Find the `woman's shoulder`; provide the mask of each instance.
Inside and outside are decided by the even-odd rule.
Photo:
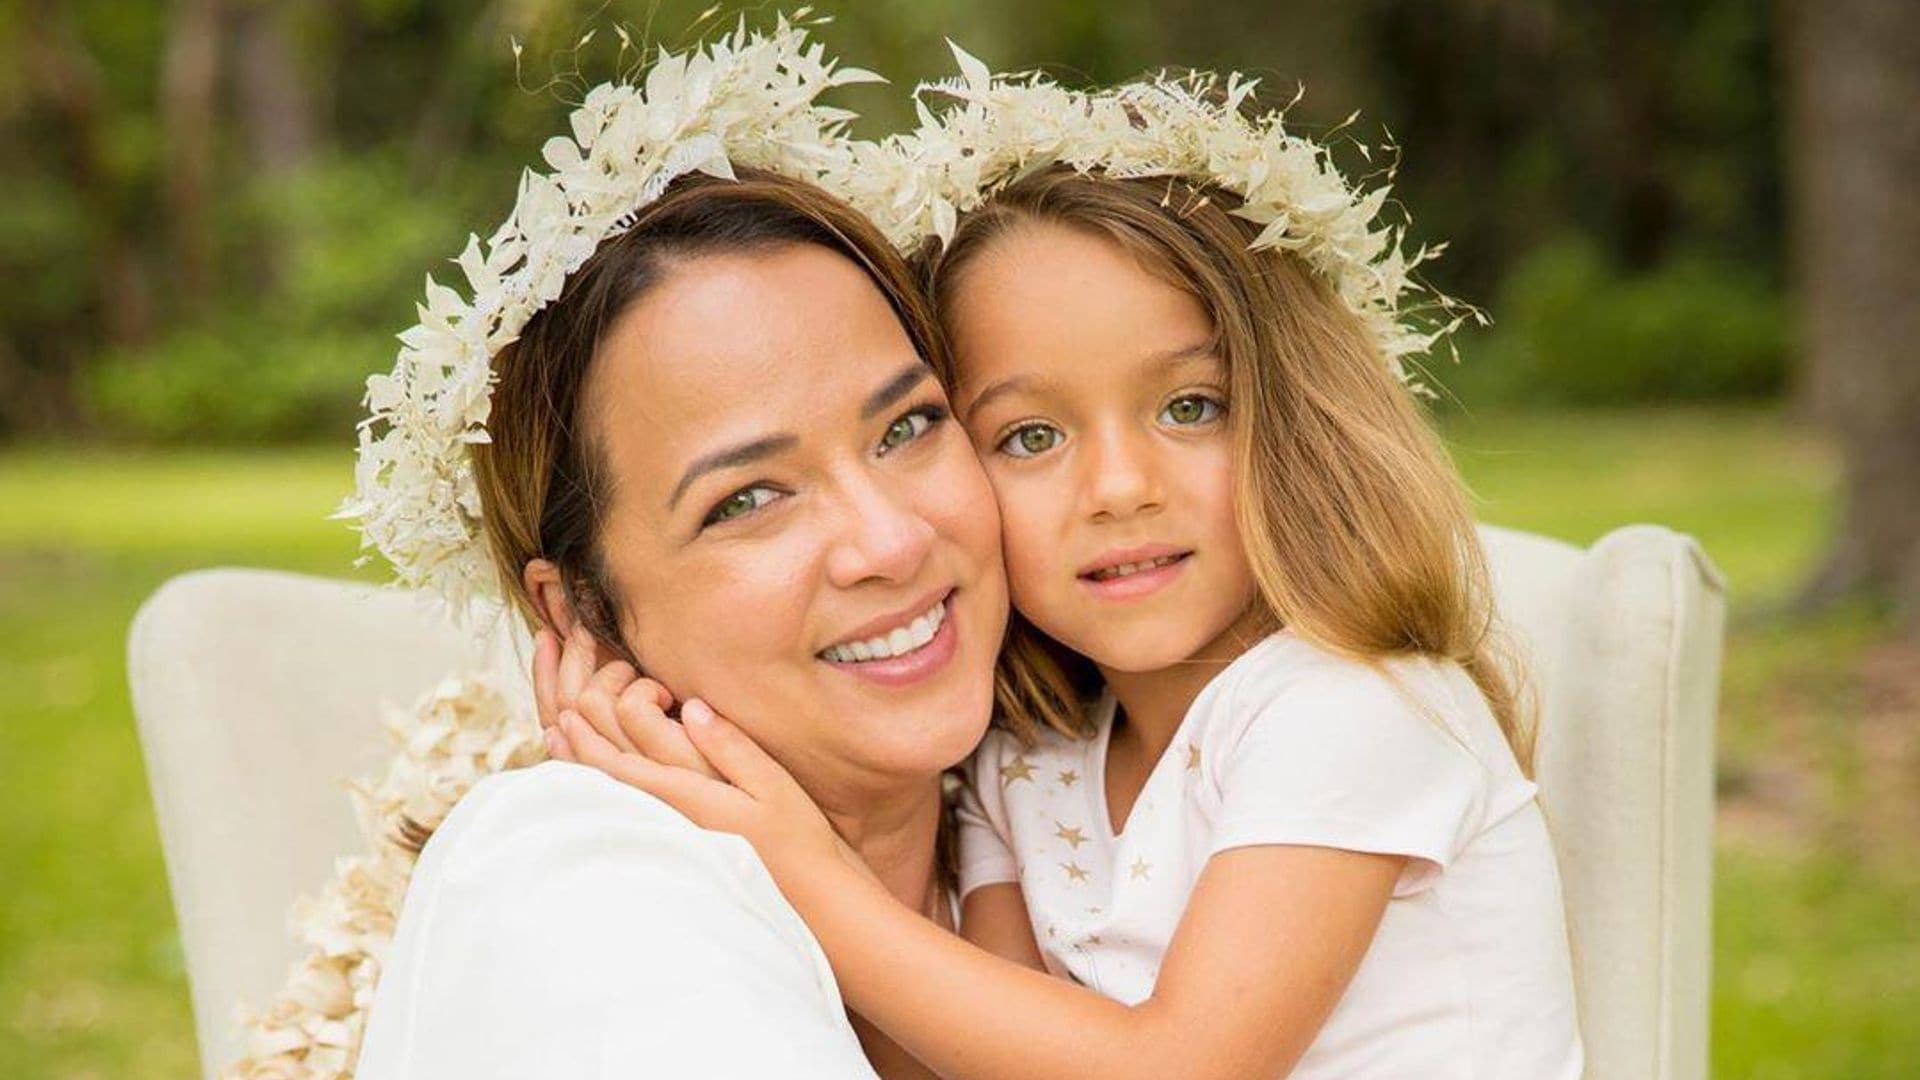
[[[819,947],[744,840],[700,828],[651,797],[580,765],[550,762],[484,779],[466,795],[427,844],[410,882],[370,1018],[361,1076],[382,1078],[426,1075],[476,1077],[610,1076],[638,1062],[665,1075],[766,1075],[798,1047],[835,1067],[807,1075],[865,1075],[830,970]],[[764,1037],[717,1045],[716,1003],[728,1017],[752,1016]]]
[[[627,879],[643,866],[649,876],[668,872],[687,888],[726,892],[755,884],[766,875],[750,847],[739,837],[703,830],[661,800],[583,765],[552,761],[483,778],[462,798],[425,846],[415,876],[469,889],[484,882],[492,893],[512,894],[522,889],[544,891],[568,878]]]

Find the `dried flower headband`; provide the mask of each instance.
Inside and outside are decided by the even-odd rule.
[[[958,219],[1020,176],[1055,163],[1114,177],[1170,177],[1223,189],[1241,200],[1232,212],[1262,227],[1251,247],[1289,250],[1326,281],[1369,330],[1395,373],[1479,312],[1432,291],[1417,311],[1404,300],[1422,289],[1410,272],[1442,251],[1441,246],[1402,251],[1403,227],[1380,222],[1389,189],[1349,186],[1324,146],[1285,129],[1281,111],[1243,115],[1255,83],[1238,76],[1159,77],[1101,90],[1070,90],[1034,73],[998,77],[955,45],[960,75],[916,89],[917,129],[876,143],[847,138],[848,112],[814,103],[830,87],[880,80],[870,71],[838,67],[784,18],[768,36],[740,29],[689,55],[660,55],[641,84],[609,83],[595,87],[571,117],[571,135],[553,138],[543,150],[551,174],[524,173],[514,212],[484,245],[474,237],[457,260],[473,293],[470,301],[429,278],[417,325],[407,330],[393,371],[368,379],[369,417],[360,424],[356,490],[335,515],[359,520],[363,547],[377,549],[395,567],[397,583],[438,593],[458,613],[498,590],[480,528],[480,505],[466,449],[487,439],[493,356],[559,295],[568,276],[678,177],[696,171],[730,178],[733,164],[754,166],[819,184],[849,200],[904,249],[931,235],[950,240]],[[930,96],[950,100],[939,112],[926,103]]]

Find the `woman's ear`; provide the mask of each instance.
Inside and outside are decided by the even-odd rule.
[[[523,586],[542,622],[564,640],[576,630],[578,619],[562,582],[558,567],[549,560],[535,558],[528,561],[523,570]]]

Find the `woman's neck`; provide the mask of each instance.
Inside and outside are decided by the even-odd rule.
[[[857,853],[876,878],[900,903],[925,914],[937,899],[939,885],[937,844],[943,811],[941,779],[937,777],[876,791],[869,789],[852,798],[836,800],[817,799],[838,834]]]

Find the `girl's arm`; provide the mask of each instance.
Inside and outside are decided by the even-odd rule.
[[[703,826],[738,833],[750,841],[825,949],[848,1003],[939,1074],[959,1078],[1053,1078],[1085,1072],[1104,1078],[1282,1076],[1303,1055],[1359,965],[1406,859],[1325,848],[1277,845],[1234,849],[1212,857],[1196,886],[1149,999],[1131,1007],[1006,960],[945,933],[897,902],[865,871],[792,778],[738,729],[706,708],[682,710],[690,739],[726,783],[624,751],[605,739],[576,711],[561,714],[561,730],[578,759],[660,797]],[[1009,886],[993,886],[969,904],[1004,920]]]
[[[965,940],[995,955],[1037,971],[1044,969],[1044,960],[1035,940],[1023,894],[1016,883],[999,883],[979,887],[968,893],[963,902],[960,931]]]

